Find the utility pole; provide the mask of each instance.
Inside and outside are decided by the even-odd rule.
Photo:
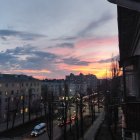
[[[47,114],[48,118],[48,122],[47,120],[48,126],[48,132],[49,140],[53,140],[53,100],[54,96],[53,98],[53,92],[50,93],[52,94],[48,96],[48,116]]]
[[[10,114],[9,116],[10,104],[10,97],[8,97],[7,100],[7,131],[8,129],[9,124],[9,120]]]
[[[78,108],[78,100],[76,96],[76,122],[75,120],[76,126],[76,140],[79,140],[79,129],[78,116],[79,111]]]
[[[68,103],[69,111],[69,117],[70,123],[71,121],[72,123],[71,116],[71,108],[70,104],[71,106],[69,95],[68,96],[68,101],[69,105]],[[70,124],[70,132],[73,132],[71,130],[71,122]]]
[[[64,103],[65,103],[64,110],[64,140],[67,140],[67,136],[66,132],[67,126],[66,127],[67,115],[67,104],[66,97],[68,94],[68,86],[65,82],[65,90]]]
[[[24,124],[25,114],[25,99],[24,90],[23,93],[22,98],[23,96],[22,101],[22,105],[23,115],[23,119],[22,117],[23,121],[23,125]]]
[[[80,129],[81,133],[81,137],[83,140],[83,132],[84,134],[83,129],[83,97],[81,93],[80,94],[80,126],[81,124]]]
[[[100,98],[99,89],[97,92],[97,97],[98,95],[97,99],[98,101],[97,100],[98,108],[98,113],[100,113]]]
[[[28,113],[28,119],[30,122],[31,118],[31,101],[32,89],[29,89],[28,94],[29,92],[29,98],[28,105],[29,113],[28,111],[29,115]]]
[[[16,114],[18,110],[20,99],[19,95],[17,98],[16,96],[15,106],[14,113],[13,117],[12,128],[14,128],[14,126],[16,118]]]

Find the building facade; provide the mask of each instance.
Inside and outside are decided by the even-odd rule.
[[[53,79],[51,80],[47,79],[43,81],[43,86],[46,86],[47,90],[49,91],[47,92],[53,92],[54,97],[55,96],[59,96],[64,95],[64,80],[62,79]]]
[[[1,74],[0,74],[0,120],[2,121],[6,121],[7,119],[7,115],[9,118],[9,120],[12,120],[14,113],[16,113],[16,117],[18,117],[22,116],[23,113],[27,114],[29,111],[29,99],[30,101],[30,108],[33,109],[33,104],[41,99],[41,82],[38,80],[28,76],[22,75]],[[23,104],[24,105],[24,109],[23,106]],[[23,103],[24,100],[24,104]]]
[[[123,70],[123,101],[122,105],[123,113],[123,131],[122,135],[124,140],[140,140],[140,89],[140,27],[140,1],[138,0],[107,0],[113,3],[117,4],[118,18],[118,22],[119,40],[120,60],[120,66]]]
[[[80,93],[86,95],[87,93],[87,88],[91,88],[96,91],[97,89],[98,80],[96,76],[91,74],[85,75],[84,76],[81,72],[79,75],[75,75],[71,73],[71,74],[66,76],[66,82],[68,83],[69,87],[69,94],[74,95],[78,92],[82,92]]]

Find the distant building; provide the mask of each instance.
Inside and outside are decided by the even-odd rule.
[[[74,95],[78,92],[81,92],[83,94],[87,94],[87,88],[89,87],[93,89],[93,90],[97,90],[97,86],[98,80],[96,76],[91,74],[85,75],[84,76],[81,72],[79,75],[75,75],[71,73],[71,74],[66,76],[66,82],[68,83],[69,87],[69,94]]]
[[[41,82],[38,80],[28,76],[24,75],[5,74],[4,74],[0,74],[0,120],[3,121],[7,119],[7,115],[10,115],[9,119],[10,118],[11,120],[13,116],[13,114],[17,108],[16,116],[17,114],[17,117],[21,115],[23,112],[28,113],[29,109],[28,110],[29,97],[30,95],[31,103],[31,107],[35,105],[32,104],[36,101],[41,99]],[[24,97],[24,109],[23,111],[22,101]]]
[[[64,79],[47,79],[43,81],[43,86],[47,86],[46,87],[49,93],[50,91],[53,92],[54,97],[55,96],[59,96],[64,95]]]

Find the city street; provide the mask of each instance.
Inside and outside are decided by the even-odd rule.
[[[27,133],[22,132],[22,136],[21,137],[17,136],[19,137],[13,137],[15,138],[12,137],[7,139],[8,138],[0,138],[2,140],[6,139],[8,140],[8,139],[11,140],[42,140],[46,139],[44,140],[49,140],[47,132],[46,132],[42,134],[37,137],[31,137],[30,134],[33,128],[30,128],[30,131],[28,128],[28,132],[26,131],[25,132]],[[54,126],[53,130],[54,128],[53,135],[53,140],[57,140],[63,133],[63,127],[59,127],[58,124],[58,123],[62,121],[58,121],[57,119],[53,121],[53,128]],[[72,108],[71,106],[71,113],[73,117],[75,114],[75,108],[74,104]],[[89,111],[87,106],[86,110],[83,115],[84,115],[84,116],[89,114]],[[67,126],[67,131],[68,131],[70,127],[69,126],[68,124]],[[73,126],[74,122],[74,120],[72,123]],[[97,111],[97,106],[96,108],[96,113]],[[68,116],[69,118],[69,113]],[[26,130],[26,128],[24,129]]]

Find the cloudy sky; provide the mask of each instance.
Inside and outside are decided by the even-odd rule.
[[[117,17],[116,6],[110,3],[105,0],[0,0],[0,7],[0,73],[10,73],[25,74],[40,78],[63,78],[70,73],[78,74],[81,72],[85,74],[91,73],[97,75],[97,77],[102,78],[104,77],[106,72],[106,68],[109,69],[110,62],[110,58],[118,55],[117,24]]]

